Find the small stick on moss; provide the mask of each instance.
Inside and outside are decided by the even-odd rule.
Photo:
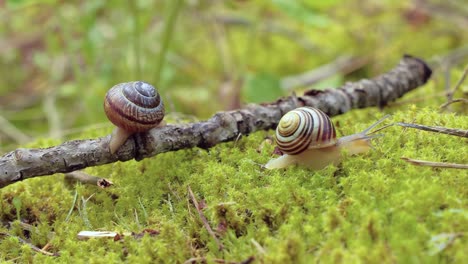
[[[44,251],[48,251],[48,249],[52,246],[49,241],[48,243],[45,244],[47,245],[45,245],[40,249]]]
[[[59,253],[54,253],[43,250],[40,248],[32,244],[25,240],[20,237],[9,234],[4,232],[0,232],[0,235],[13,237],[17,239],[18,239],[18,241],[28,246],[33,250],[47,256],[51,256],[56,257],[60,255]]]
[[[447,163],[443,162],[435,162],[431,161],[419,160],[403,157],[401,159],[405,161],[414,165],[421,166],[437,167],[441,168],[445,168],[464,169],[468,169],[468,164]]]
[[[107,188],[113,185],[111,181],[104,178],[102,178],[90,175],[82,171],[73,171],[75,172],[66,173],[65,175],[65,179],[71,181],[84,183],[82,184],[96,185],[101,188]]]
[[[260,104],[250,104],[241,109],[217,113],[206,121],[184,124],[170,124],[163,127],[151,130],[147,133],[138,133],[133,136],[113,156],[109,151],[109,136],[94,139],[69,141],[57,146],[47,148],[31,149],[19,148],[0,157],[0,188],[19,181],[29,178],[57,173],[67,173],[88,167],[101,165],[119,161],[138,160],[155,156],[161,153],[197,147],[207,149],[223,142],[235,141],[240,134],[247,135],[260,130],[274,129],[283,115],[290,110],[304,106],[310,106],[320,109],[330,116],[335,116],[356,109],[377,106],[381,108],[414,89],[426,83],[431,75],[432,71],[423,60],[411,56],[405,55],[398,65],[388,72],[372,79],[364,79],[353,83],[349,82],[336,89],[317,90],[313,89],[305,92],[303,96],[291,96],[279,99],[275,102]]]
[[[434,127],[416,124],[405,123],[401,122],[397,122],[396,124],[400,126],[418,129],[421,130],[433,132],[446,134],[455,136],[468,138],[468,130],[457,129],[442,127],[436,126]]]
[[[212,261],[216,263],[229,264],[248,264],[252,263],[255,259],[255,257],[253,256],[251,256],[245,260],[240,262],[232,261],[228,261],[221,259],[212,259]],[[191,258],[185,261],[184,264],[198,263],[211,262],[205,257],[193,257],[195,258]]]
[[[218,238],[210,226],[200,207],[198,202],[193,193],[189,185],[188,188],[189,195],[197,211],[199,216],[208,232],[214,239],[217,244],[220,251],[221,251],[224,249],[224,245],[222,243]]]

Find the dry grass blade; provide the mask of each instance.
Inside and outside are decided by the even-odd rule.
[[[461,85],[465,80],[468,74],[468,64],[465,68],[461,78],[458,81],[454,88],[446,93],[447,101],[447,102],[441,105],[439,109],[444,110],[450,105],[457,102],[468,103],[468,100],[463,98],[456,99],[452,99],[454,95],[461,86]]]
[[[208,232],[214,239],[217,244],[220,251],[224,249],[224,245],[222,243],[218,238],[210,226],[200,207],[198,202],[195,197],[189,185],[188,189],[189,195],[199,215],[199,216]]]
[[[29,136],[23,133],[21,130],[17,128],[5,118],[2,116],[0,116],[0,133],[2,133],[9,137],[15,141],[19,144],[23,144],[31,140]]]
[[[255,257],[253,256],[251,256],[245,260],[240,262],[232,261],[227,261],[223,259],[212,259],[213,264],[214,263],[229,264],[248,264],[252,263],[255,259]],[[184,264],[199,263],[204,263],[206,262],[211,263],[211,261],[208,261],[207,258],[203,257],[193,257],[195,258],[191,258],[185,261]]]
[[[442,168],[446,168],[463,169],[468,169],[468,164],[461,164],[451,163],[437,162],[421,160],[412,159],[410,158],[402,157],[401,159],[405,161],[414,165],[421,166],[425,166]]]
[[[97,238],[111,238],[115,239],[119,234],[117,232],[111,231],[80,231],[77,236],[78,238],[79,239],[84,240],[82,239]]]
[[[435,126],[436,127],[426,126],[422,125],[405,123],[401,122],[397,122],[396,124],[400,126],[418,129],[426,131],[441,133],[451,135],[468,138],[468,130],[456,129],[452,128],[448,128]]]
[[[465,68],[461,78],[459,80],[455,86],[454,89],[448,92],[447,96],[450,102],[451,100],[452,102],[453,96],[455,93],[459,88],[466,78],[468,74],[468,64]]]
[[[441,105],[440,108],[440,109],[444,109],[448,107],[450,105],[454,103],[462,102],[463,103],[468,104],[468,99],[462,98],[457,98],[459,99],[454,99]]]
[[[47,256],[59,256],[59,253],[54,253],[46,251],[36,246],[21,238],[20,237],[11,235],[7,233],[1,232],[0,231],[0,235],[14,237],[20,241],[18,242],[20,242],[28,246],[33,250]]]

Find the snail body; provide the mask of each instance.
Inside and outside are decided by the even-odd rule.
[[[145,132],[161,125],[164,117],[164,105],[160,96],[156,89],[150,84],[139,81],[134,82],[121,83],[114,86],[107,92],[104,104],[104,110],[109,120],[117,127],[114,131],[109,142],[110,153],[114,154],[120,146],[124,144],[128,137],[137,132]]]
[[[284,155],[278,158],[270,160],[265,166],[268,169],[284,168],[295,164],[316,170],[321,169],[330,164],[340,164],[343,149],[352,155],[368,152],[372,147],[369,140],[380,135],[366,135],[370,130],[382,122],[386,117],[378,121],[362,132],[339,138],[336,137],[336,130],[330,118],[324,113],[318,109],[310,107],[300,107],[285,114],[281,119],[276,130],[276,143]]]

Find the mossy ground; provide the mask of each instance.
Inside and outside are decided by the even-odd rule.
[[[48,263],[113,263],[117,262],[140,263],[181,263],[193,257],[204,257],[211,263],[215,258],[241,262],[251,256],[255,256],[255,263],[302,263],[312,261],[355,263],[432,263],[447,262],[462,263],[467,256],[468,209],[468,174],[467,170],[441,169],[414,166],[402,161],[401,157],[460,163],[468,163],[466,139],[393,126],[386,129],[384,137],[374,140],[375,150],[365,155],[346,158],[340,166],[327,168],[316,172],[296,167],[285,170],[266,171],[260,166],[270,159],[274,146],[264,141],[272,132],[258,132],[233,142],[218,145],[208,151],[195,149],[166,153],[140,162],[132,161],[85,169],[88,173],[113,180],[115,186],[105,190],[86,185],[65,183],[62,175],[35,178],[9,186],[1,190],[2,232],[14,235],[0,240],[0,258],[5,261]],[[467,117],[441,113],[435,108],[421,108],[407,104],[398,110],[390,108],[384,111],[394,116],[387,122],[400,121],[467,129]],[[374,109],[353,111],[333,119],[340,135],[362,130],[385,114]],[[155,236],[146,235],[141,238],[126,236],[122,240],[102,239],[77,240],[77,233],[82,230],[103,230],[140,233],[145,229],[154,229],[161,233]],[[200,202],[205,203],[204,214],[226,248],[219,252],[216,243],[204,227],[187,193],[189,185]],[[41,248],[50,242],[49,251],[61,253],[59,257],[51,257],[34,252],[30,247],[19,242],[18,236]],[[100,136],[110,131],[110,126],[108,131],[91,131],[83,137]],[[20,220],[35,227],[27,232],[21,227]],[[37,145],[50,145],[58,142],[42,141]],[[452,242],[442,234],[450,234],[456,237]]]

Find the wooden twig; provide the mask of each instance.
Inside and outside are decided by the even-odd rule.
[[[447,163],[443,162],[437,162],[421,160],[418,160],[405,157],[400,158],[405,161],[414,165],[423,166],[435,167],[444,168],[464,169],[468,169],[468,164]]]
[[[222,243],[218,238],[210,226],[200,207],[198,202],[193,193],[189,185],[188,190],[188,191],[190,198],[192,201],[197,211],[199,216],[208,232],[213,238],[217,244],[220,251],[221,251],[224,249],[224,245]]]
[[[114,155],[110,154],[108,144],[110,136],[87,140],[77,140],[69,141],[57,146],[41,149],[28,149],[20,148],[8,153],[0,158],[0,188],[18,181],[38,176],[70,172],[88,167],[133,159],[139,160],[157,155],[165,152],[196,147],[207,149],[220,143],[235,140],[239,134],[246,135],[259,130],[266,130],[275,128],[280,119],[286,112],[301,106],[312,106],[322,110],[330,116],[335,116],[357,108],[362,108],[375,106],[382,107],[402,96],[406,93],[426,83],[432,72],[423,60],[406,55],[395,68],[388,72],[373,79],[366,79],[353,83],[347,83],[338,89],[316,90],[310,90],[302,96],[293,96],[282,98],[275,102],[263,104],[251,104],[242,109],[217,113],[207,121],[195,123],[170,125],[132,136]]]
[[[73,171],[75,172],[66,173],[65,176],[66,180],[74,181],[83,183],[84,184],[94,185],[99,187],[102,188],[107,188],[113,185],[113,183],[109,180],[102,178],[90,175],[82,171]]]
[[[414,124],[399,122],[395,123],[400,126],[418,129],[421,130],[433,132],[446,134],[456,136],[468,138],[468,130],[457,129],[441,127],[437,126],[431,127],[433,126],[429,126]]]

